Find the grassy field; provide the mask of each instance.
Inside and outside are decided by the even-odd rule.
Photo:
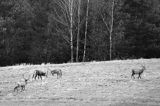
[[[121,60],[98,62],[77,63],[57,64],[35,65],[22,65],[3,67],[0,68],[0,106],[160,106],[160,59],[141,59],[137,60]],[[25,91],[16,93],[13,90],[17,83],[23,79],[22,74],[25,74],[26,77],[33,74],[34,70],[37,69],[45,71],[49,69],[62,69],[63,74],[61,79],[57,79],[57,77],[49,74],[48,78],[43,77],[43,80],[34,80],[30,77],[29,83],[27,85]],[[131,79],[131,69],[135,68],[139,68],[141,64],[145,65],[146,69],[142,76],[142,79]]]

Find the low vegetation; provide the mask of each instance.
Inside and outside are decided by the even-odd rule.
[[[160,105],[160,92],[159,94],[160,86],[160,69],[159,62],[160,64],[160,59],[141,59],[137,60],[122,60],[124,61],[119,60],[111,61],[98,62],[76,63],[61,64],[33,65],[26,65],[3,67],[0,68],[0,106],[10,106],[11,103],[13,106],[22,105],[27,105],[31,106],[32,105],[37,106],[41,105],[54,106],[52,105],[61,106],[74,106],[78,105],[93,106],[107,106],[105,105],[114,106],[145,106]],[[14,88],[16,87],[19,80],[23,78],[22,75],[28,76],[33,75],[35,70],[41,70],[47,73],[48,68],[52,70],[57,69],[61,69],[63,74],[62,78],[57,79],[57,77],[52,75],[49,71],[48,77],[42,77],[42,80],[35,80],[30,77],[24,91],[20,92],[14,92]],[[132,69],[141,68],[141,62],[145,65],[146,69],[141,76],[143,78],[139,79],[135,78],[135,79],[131,78]]]

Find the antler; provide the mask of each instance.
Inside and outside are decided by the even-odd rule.
[[[141,63],[138,63],[141,67],[145,67],[145,65]]]
[[[141,66],[145,71],[146,68],[144,64],[141,64]]]
[[[29,80],[30,76],[29,74],[28,78],[25,78],[24,75],[25,74],[22,75],[25,80]]]

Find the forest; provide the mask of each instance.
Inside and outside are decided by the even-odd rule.
[[[91,61],[102,61],[120,59],[154,58],[160,58],[160,0],[0,0],[0,66],[12,65],[16,64],[27,63],[33,64],[50,63],[57,63]]]

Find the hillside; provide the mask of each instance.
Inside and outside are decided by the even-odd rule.
[[[108,105],[113,106],[156,106],[160,105],[160,59],[141,59],[137,60],[121,60],[98,62],[77,63],[57,64],[35,65],[22,65],[3,67],[0,68],[0,106],[32,106],[30,105],[39,106],[73,106],[104,106]],[[49,69],[62,69],[63,74],[61,79],[57,79],[56,76],[52,76],[49,74],[48,78],[43,77],[43,80],[34,80],[30,77],[29,83],[27,85],[25,91],[16,93],[13,90],[17,82],[23,79],[22,75],[23,73],[27,77],[32,75],[35,69],[46,71]],[[142,79],[131,79],[131,69],[135,68],[139,68],[141,64],[146,65],[146,70],[142,75]]]

